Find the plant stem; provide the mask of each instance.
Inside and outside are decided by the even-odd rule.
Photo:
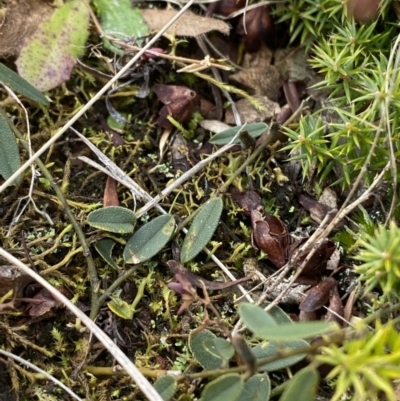
[[[75,218],[61,189],[56,183],[54,178],[42,161],[38,158],[36,162],[43,175],[49,182],[61,203],[67,217],[76,232],[82,247],[82,251],[87,263],[92,292],[91,295],[91,311],[90,316],[92,320],[97,316],[100,305],[97,291],[99,280],[94,262],[87,241],[80,225]],[[19,130],[12,124],[4,110],[0,108],[0,113],[7,122],[14,134],[20,141],[21,145],[28,151],[28,146]]]

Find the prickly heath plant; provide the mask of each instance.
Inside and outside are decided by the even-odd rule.
[[[322,74],[322,79],[315,87],[329,91],[329,98],[322,103],[323,109],[317,111],[312,118],[302,119],[298,127],[287,131],[291,144],[287,149],[291,149],[292,156],[303,161],[303,177],[316,170],[319,174],[319,180],[321,184],[332,172],[337,173],[332,177],[335,184],[341,184],[343,188],[351,185],[352,181],[366,163],[371,163],[365,178],[365,184],[369,184],[375,175],[389,160],[394,158],[398,151],[398,141],[394,135],[400,115],[399,110],[400,93],[397,89],[399,85],[398,60],[393,60],[397,45],[392,45],[397,33],[389,22],[395,24],[395,20],[389,20],[389,13],[383,26],[381,18],[367,25],[359,25],[350,17],[346,17],[345,7],[341,6],[340,10],[335,8],[339,2],[330,0],[317,2],[313,1],[299,0],[289,2],[288,13],[292,13],[292,22],[296,20],[295,15],[301,15],[292,36],[310,37],[311,28],[314,32],[314,38],[319,35],[317,44],[310,51],[310,64]],[[319,13],[329,8],[333,16],[322,29],[318,23],[326,18]],[[304,8],[309,2],[314,5]],[[303,11],[294,13],[299,7]],[[322,117],[323,125],[317,121]],[[315,150],[314,157],[309,156]],[[313,27],[308,27],[309,22]]]
[[[377,287],[382,291],[385,298],[399,298],[400,290],[400,229],[392,222],[388,229],[380,225],[373,235],[366,235],[362,241],[362,247],[359,253],[355,258],[363,262],[360,266],[356,267],[356,271],[360,276],[360,280],[365,282],[367,292]]]
[[[378,394],[384,394],[387,400],[396,401],[395,389],[392,382],[400,377],[400,337],[392,322],[384,326],[378,321],[374,331],[364,326],[359,329],[359,338],[355,338],[345,341],[340,347],[335,344],[322,348],[322,354],[316,357],[316,361],[334,366],[326,379],[335,379],[335,393],[330,400],[335,401],[342,399],[344,394],[352,394],[351,399],[360,401],[367,400],[377,400],[382,399]]]

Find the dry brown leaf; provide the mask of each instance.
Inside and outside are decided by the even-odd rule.
[[[119,202],[117,190],[117,183],[114,178],[113,178],[109,176],[107,178],[103,199],[103,205],[104,207],[115,206],[119,206]]]
[[[26,37],[31,37],[37,29],[40,23],[49,19],[56,8],[51,6],[49,2],[41,0],[30,0],[28,1],[21,1],[11,2],[8,8],[4,11],[2,10],[3,15],[0,18],[0,56],[5,57],[18,56],[22,47]]]
[[[212,18],[199,16],[187,10],[165,33],[170,35],[195,37],[215,30],[227,35],[229,34],[230,29],[229,25],[222,21]],[[145,22],[151,30],[159,31],[180,11],[172,10],[146,9],[141,11]]]
[[[241,99],[235,102],[235,106],[241,118],[242,122],[250,123],[263,122],[268,122],[277,117],[281,110],[279,104],[270,100],[268,97],[260,95],[256,95],[252,97],[259,102],[263,106],[262,110],[258,110],[252,105],[248,99]],[[235,125],[235,120],[233,112],[231,107],[229,107],[226,112],[225,117],[225,123]]]

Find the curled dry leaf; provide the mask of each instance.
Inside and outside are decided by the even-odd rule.
[[[331,241],[327,239],[323,239],[316,245],[316,250],[315,252],[304,268],[301,275],[304,276],[318,277],[322,274],[326,267],[327,262],[335,250],[335,244]],[[296,267],[299,267],[307,257],[313,248],[313,246],[309,246],[298,255],[299,250],[304,243],[307,242],[308,238],[304,238],[294,244],[291,250],[292,257],[296,258]]]
[[[274,23],[270,13],[270,6],[265,6],[252,9],[241,15],[236,30],[239,35],[243,35],[245,48],[247,52],[255,52],[260,48],[265,37],[272,34],[274,29]]]
[[[177,121],[181,123],[189,121],[192,115],[196,100],[197,93],[186,87],[182,86],[155,84],[154,90],[159,99],[165,106],[160,110],[159,117],[157,121],[158,125],[164,128],[171,128],[172,124],[168,121],[167,116],[172,116]]]
[[[59,308],[63,306],[61,302],[55,299],[48,290],[44,288],[31,299],[21,299],[28,302],[27,311],[28,309],[30,317],[43,317],[51,312],[55,308]],[[56,288],[65,295],[68,295],[67,291],[61,288]]]
[[[336,281],[332,278],[328,278],[317,285],[309,289],[306,293],[305,297],[299,306],[299,309],[306,312],[312,312],[317,310],[323,307],[328,301],[331,297],[336,286]]]
[[[195,37],[211,31],[218,31],[228,36],[230,28],[228,24],[217,19],[199,16],[189,11],[187,11],[164,33],[170,35]],[[161,30],[179,11],[175,10],[145,9],[142,12],[143,19],[150,29],[157,31]]]
[[[263,252],[267,254],[268,258],[275,266],[279,268],[285,265],[288,258],[287,251],[288,251],[289,239],[286,227],[279,218],[269,215],[265,216],[265,221],[260,212],[253,210],[251,213],[253,232],[253,238],[254,242]]]
[[[260,196],[257,192],[253,191],[247,191],[241,192],[235,187],[230,187],[229,191],[235,203],[242,209],[244,214],[249,217],[251,216],[251,212],[254,210],[261,212],[263,211],[262,201]]]
[[[329,321],[336,322],[340,325],[343,326],[344,310],[343,304],[341,299],[336,284],[333,289],[328,308],[328,311],[325,317],[325,319]]]
[[[303,194],[301,194],[298,199],[300,204],[308,211],[310,212],[310,216],[312,220],[316,221],[317,223],[321,223],[324,218],[325,218],[326,214],[333,210],[330,207],[323,204]]]

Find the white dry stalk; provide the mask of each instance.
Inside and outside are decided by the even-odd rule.
[[[229,150],[233,146],[229,143],[205,159],[202,160],[176,180],[161,192],[161,194],[153,198],[145,191],[130,177],[125,173],[111,160],[105,155],[92,143],[85,137],[74,129],[73,130],[82,140],[96,155],[104,164],[105,168],[86,157],[82,156],[77,158],[83,161],[103,172],[116,180],[126,187],[132,192],[134,197],[136,196],[149,202],[135,214],[139,217],[155,206],[163,215],[168,213],[158,204],[162,198],[167,196],[175,189],[182,184],[215,158]],[[224,273],[234,282],[236,279],[223,263],[206,248],[204,250]],[[239,284],[238,288],[246,298],[248,302],[254,302],[246,290]],[[243,126],[231,141],[232,143],[244,128]],[[183,231],[186,235],[187,231],[184,227]]]
[[[159,394],[127,356],[92,320],[75,305],[42,277],[1,247],[0,248],[0,256],[30,276],[50,292],[54,298],[67,307],[74,315],[80,319],[83,323],[98,339],[102,343],[125,370],[128,375],[132,378],[141,390],[148,398],[151,401],[164,401]]]
[[[130,360],[112,341],[103,331],[98,328],[94,322],[83,313],[64,296],[45,280],[17,259],[0,247],[0,254],[16,266],[28,274],[41,284],[53,294],[55,298],[59,300],[69,308],[94,334],[104,345],[127,372],[150,401],[162,401],[162,398],[154,388]],[[163,34],[194,2],[194,0],[190,0],[176,16],[145,45],[125,66],[73,117],[43,146],[33,155],[13,174],[0,186],[0,194],[38,158],[51,146],[105,93],[116,81],[128,71],[133,64],[137,62],[140,58]]]
[[[325,228],[326,222],[324,218],[314,235],[299,249],[298,256],[307,248],[311,248],[306,258],[298,269],[291,281],[293,283],[300,274],[316,251],[318,244],[323,238],[327,238],[340,221],[344,218],[371,195],[373,191],[383,179],[384,175],[391,169],[396,172],[394,152],[391,141],[392,141],[388,111],[390,106],[393,91],[396,80],[397,69],[400,63],[400,57],[398,49],[400,42],[400,36],[399,34],[392,49],[385,79],[385,88],[386,96],[385,109],[381,110],[381,116],[374,140],[367,158],[350,192],[342,206],[330,223]],[[388,129],[388,138],[390,154],[390,160],[382,170],[375,178],[372,184],[354,201],[348,205],[360,184],[366,172],[384,126]],[[289,289],[285,289],[265,310],[267,311],[276,306]],[[390,217],[395,206],[396,199],[394,195],[389,216]],[[393,75],[390,74],[392,64],[395,52],[397,54],[392,73]],[[392,179],[396,180],[397,173]],[[394,189],[398,186],[395,183]]]
[[[392,134],[390,122],[389,111],[392,94],[396,84],[400,62],[400,35],[398,35],[394,45],[393,46],[389,59],[385,79],[385,99],[384,110],[381,111],[381,118],[385,116],[387,135],[387,141],[390,154],[391,168],[392,174],[393,196],[390,209],[386,221],[386,225],[393,215],[397,200],[397,166],[395,152],[393,147]],[[396,53],[396,58],[394,61],[394,56]]]
[[[317,250],[319,244],[324,238],[328,237],[331,232],[341,220],[349,214],[354,209],[368,198],[372,192],[381,181],[384,175],[390,169],[390,163],[389,161],[378,176],[376,176],[373,182],[367,190],[356,200],[345,208],[340,210],[329,224],[324,228],[329,218],[328,214],[318,228],[316,232],[298,251],[297,255],[301,255],[309,246],[311,249],[291,280],[290,285],[294,283]],[[290,286],[289,286],[279,294],[265,309],[267,311],[271,310],[274,306],[278,305],[280,301],[290,289]]]
[[[0,193],[1,193],[28,167],[60,138],[81,116],[85,114],[92,105],[101,98],[101,96],[107,92],[118,79],[124,75],[141,57],[164,33],[169,27],[196,1],[190,0],[171,21],[152,38],[128,63],[79,111],[53,136],[48,141],[45,145],[44,145],[33,155],[13,174],[0,186]]]
[[[70,395],[70,396],[79,401],[84,401],[79,397],[71,390],[61,382],[53,376],[48,373],[37,366],[26,360],[16,355],[6,351],[0,349],[0,354],[12,359],[24,365],[41,374],[49,380],[53,382],[58,386],[60,387]]]

